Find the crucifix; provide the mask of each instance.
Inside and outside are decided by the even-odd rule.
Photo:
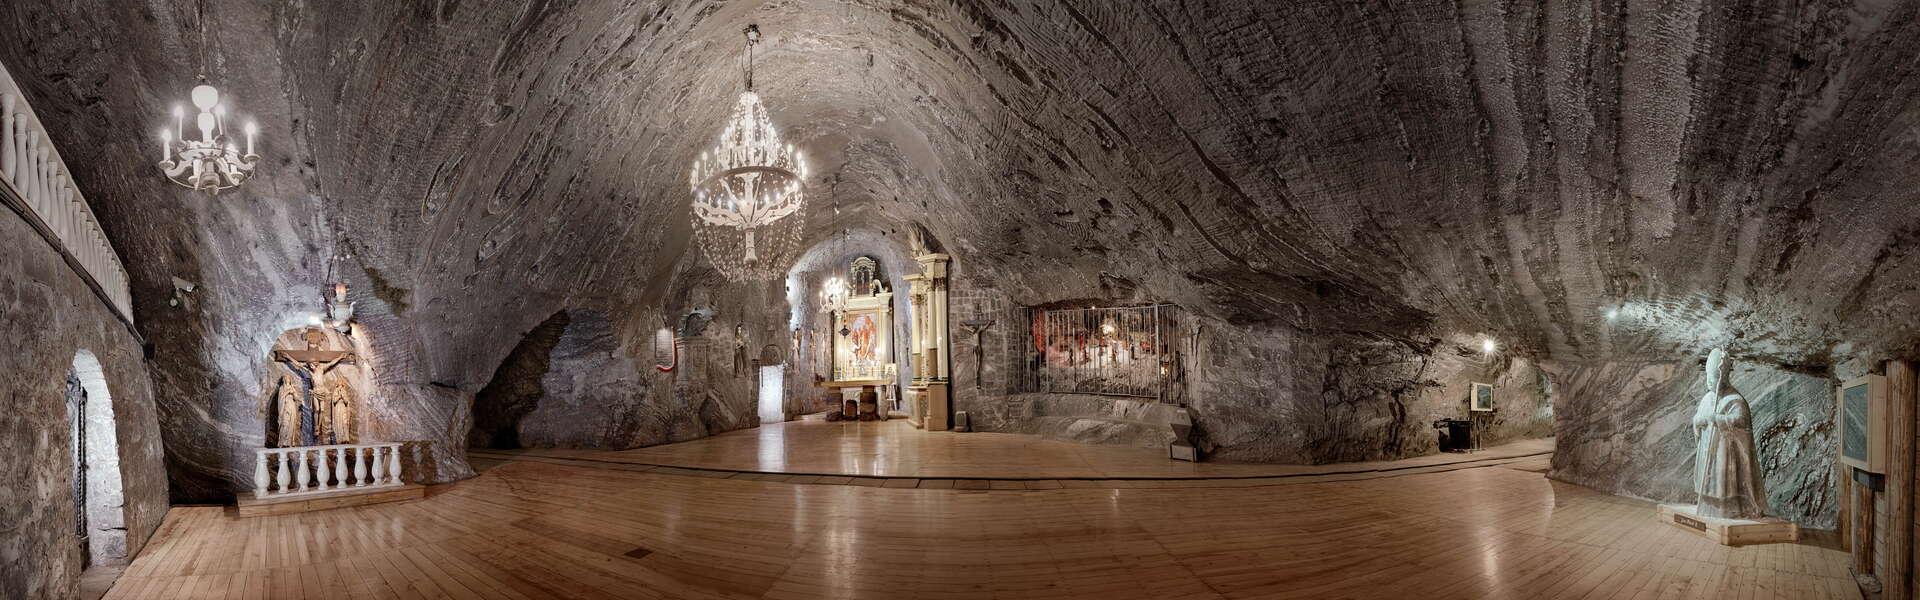
[[[974,348],[976,389],[983,387],[984,353],[983,335],[985,330],[989,328],[994,324],[994,320],[975,317],[964,320],[959,323],[964,330],[975,337],[975,343]]]
[[[283,378],[281,393],[276,394],[280,419],[278,437],[282,445],[314,445],[351,442],[354,410],[350,385],[339,376],[329,377],[338,365],[356,363],[353,351],[321,349],[327,342],[327,334],[318,328],[310,328],[303,334],[306,350],[275,350],[273,358],[303,375],[309,392],[302,394],[283,386],[296,383]],[[297,406],[288,406],[289,402],[297,402]]]

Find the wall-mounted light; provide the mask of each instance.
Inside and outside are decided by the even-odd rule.
[[[1613,321],[1619,317],[1620,311],[1618,307],[1608,309],[1605,316],[1608,321]]]
[[[351,334],[354,309],[354,303],[348,301],[348,287],[346,283],[335,283],[332,287],[332,295],[327,304],[328,315],[325,320],[326,324],[343,334]]]
[[[1497,342],[1490,338],[1486,338],[1482,340],[1481,348],[1484,354],[1493,354],[1498,348]]]
[[[186,294],[193,293],[197,288],[197,284],[177,277],[170,277],[173,285],[173,291],[168,301],[169,306],[175,307],[179,307],[186,303],[188,299]]]

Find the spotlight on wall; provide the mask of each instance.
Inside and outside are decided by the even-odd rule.
[[[1498,347],[1495,341],[1489,337],[1482,340],[1481,348],[1484,354],[1494,354]]]
[[[1620,314],[1620,309],[1617,307],[1607,309],[1605,316],[1608,321],[1613,321],[1617,320]]]

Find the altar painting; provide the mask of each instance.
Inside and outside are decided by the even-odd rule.
[[[886,306],[860,309],[850,309],[842,312],[836,320],[835,331],[844,335],[837,335],[834,346],[834,379],[840,381],[886,378],[887,366],[891,363],[889,349],[891,324],[890,311]]]

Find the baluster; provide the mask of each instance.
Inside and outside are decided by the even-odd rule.
[[[33,149],[33,169],[27,170],[27,190],[34,202],[44,210],[53,206],[46,201],[46,193],[39,189],[46,183],[46,148],[40,148],[40,133],[31,129],[26,130],[34,137],[27,140],[27,146]]]
[[[306,491],[310,482],[310,474],[308,468],[306,449],[302,448],[295,451],[296,471],[297,483],[298,487],[297,491]]]
[[[348,479],[347,454],[348,450],[345,448],[336,448],[332,450],[335,458],[334,473],[336,481],[336,487],[343,488],[349,486]]]
[[[384,474],[386,462],[380,454],[380,446],[374,446],[369,448],[369,454],[372,461],[369,485],[381,485],[384,480]]]
[[[10,183],[14,180],[14,168],[17,161],[17,155],[15,139],[15,124],[14,106],[16,102],[15,96],[11,94],[0,94],[0,179]]]
[[[403,485],[401,455],[401,446],[396,444],[389,447],[389,467],[388,471],[390,478],[390,485]]]
[[[324,491],[330,489],[329,480],[331,469],[328,464],[329,451],[325,448],[320,448],[315,451],[316,464],[315,465],[317,490]]]
[[[73,216],[67,204],[53,194],[54,182],[50,180],[52,175],[49,162],[49,153],[47,148],[43,147],[36,152],[35,194],[41,204],[50,210],[61,214],[63,228],[56,230],[63,246],[68,245]]]
[[[37,188],[37,179],[39,171],[38,154],[39,135],[29,127],[27,131],[26,152],[22,162],[23,180],[17,189],[21,195],[29,200],[29,204],[44,211],[44,206],[40,204],[38,196],[34,193]]]
[[[73,225],[73,215],[70,204],[46,194],[43,198],[43,202],[49,212],[56,216],[53,223],[57,239],[63,248],[71,248],[69,241],[71,236],[70,232]]]
[[[276,480],[278,485],[279,493],[285,493],[289,492],[290,479],[292,468],[291,455],[283,450],[278,450],[274,453],[279,457],[281,464]]]
[[[50,168],[49,172],[47,192],[50,200],[63,207],[67,216],[67,227],[62,241],[64,246],[78,258],[84,259],[83,246],[80,242],[81,234],[85,227],[84,210],[78,203],[73,201],[67,187],[59,179],[59,175]]]
[[[18,159],[16,170],[16,181],[20,195],[24,197],[32,186],[33,180],[37,167],[33,161],[37,150],[37,135],[31,126],[26,115],[22,114],[16,120],[21,154]]]
[[[368,459],[363,452],[365,447],[355,446],[351,448],[354,456],[354,477],[356,486],[366,486],[368,482]]]
[[[10,178],[17,192],[24,197],[26,167],[29,161],[27,150],[27,130],[24,116],[14,115],[12,142],[13,152],[15,156],[13,167],[9,173]]]
[[[46,146],[38,148],[36,152],[36,163],[38,170],[34,178],[36,194],[43,203],[51,203],[53,199],[51,191],[51,142],[49,138]]]
[[[256,452],[256,468],[254,473],[255,491],[255,497],[259,498],[267,495],[269,483],[269,471],[267,463],[269,454],[263,449]]]

